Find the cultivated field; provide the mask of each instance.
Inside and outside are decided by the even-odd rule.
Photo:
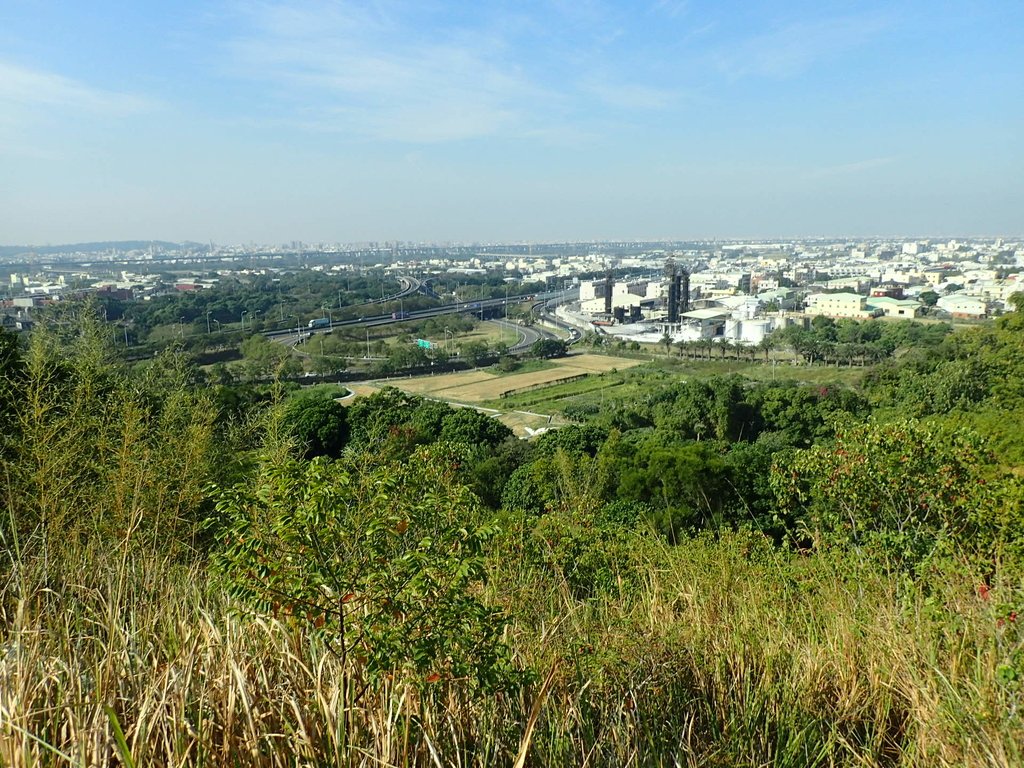
[[[497,399],[509,394],[541,385],[552,384],[590,374],[598,374],[617,369],[624,369],[639,365],[644,361],[599,355],[583,354],[550,361],[551,366],[543,369],[520,373],[500,374],[485,370],[477,370],[445,374],[397,379],[350,386],[358,394],[367,394],[382,386],[389,385],[411,393],[454,402],[472,404]]]
[[[537,371],[501,375],[485,371],[475,371],[416,378],[395,383],[400,389],[445,400],[467,403],[477,403],[497,399],[505,395],[540,385],[550,384],[586,375],[639,365],[641,361],[587,354],[583,354],[552,361],[553,367]]]
[[[577,380],[581,377],[634,367],[644,361],[600,355],[583,354],[550,361],[548,367],[520,373],[498,374],[485,369],[429,376],[425,376],[348,385],[355,395],[366,396],[384,386],[392,386],[407,392],[456,404],[464,404],[495,415],[521,436],[527,434],[527,428],[533,430],[553,424],[565,423],[562,418],[549,419],[547,415],[513,410],[513,405],[503,409],[500,399],[505,396],[539,387]],[[500,408],[479,408],[479,404],[489,401]]]

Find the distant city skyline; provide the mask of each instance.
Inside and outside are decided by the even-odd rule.
[[[184,0],[176,5],[13,1],[0,6],[0,243],[14,245],[143,239],[209,242],[536,242],[734,238],[1020,236],[1024,231],[1024,4],[1011,0],[754,2],[547,0],[494,3],[294,0]]]

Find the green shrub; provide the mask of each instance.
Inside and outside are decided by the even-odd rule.
[[[780,510],[802,520],[816,545],[860,546],[877,553],[897,567],[917,568],[936,558],[954,554],[960,560],[984,571],[992,569],[997,558],[1005,553],[1019,559],[1022,541],[1021,488],[1017,479],[993,473],[992,462],[979,438],[967,431],[939,431],[911,420],[884,425],[864,424],[837,435],[834,443],[788,454],[773,469],[772,479]]]
[[[286,617],[309,630],[320,629],[341,657],[358,660],[375,682],[391,674],[422,682],[470,678],[484,690],[507,688],[518,679],[500,637],[505,621],[503,613],[487,606],[477,597],[484,573],[483,545],[498,531],[480,520],[480,502],[457,479],[460,458],[445,445],[417,451],[407,461],[374,463],[366,456],[348,456],[335,462],[320,457],[309,462],[264,463],[254,480],[220,491],[216,511],[227,523],[217,564],[231,594],[257,612]]]

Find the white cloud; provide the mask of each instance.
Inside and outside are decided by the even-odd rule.
[[[719,69],[728,76],[739,77],[750,75],[779,78],[785,78],[800,74],[819,62],[838,56],[870,42],[890,25],[889,18],[880,15],[872,14],[836,18],[810,22],[791,23],[748,38],[719,52],[715,58]]]
[[[672,105],[677,101],[678,93],[670,90],[641,84],[617,83],[602,81],[589,83],[583,87],[607,104],[614,107],[633,110],[656,110],[663,109]]]
[[[854,175],[877,168],[889,165],[895,162],[897,158],[893,157],[876,157],[852,162],[815,168],[802,175],[805,180],[813,180],[845,176]]]
[[[657,0],[651,7],[652,12],[663,14],[671,18],[675,18],[688,12],[690,3],[689,0]]]
[[[456,140],[499,134],[521,134],[529,129],[535,107],[555,101],[550,93],[530,81],[516,64],[503,58],[506,47],[500,36],[447,29],[445,39],[426,38],[385,4],[359,9],[346,5],[260,3],[242,6],[242,15],[252,31],[228,42],[233,73],[274,85],[282,102],[293,105],[298,123],[364,136],[422,143]]]
[[[153,106],[151,101],[137,96],[94,88],[75,80],[53,73],[12,64],[0,61],[0,103],[8,108],[23,107],[48,107],[117,115],[139,111]]]

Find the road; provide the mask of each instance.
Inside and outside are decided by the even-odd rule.
[[[461,313],[486,315],[489,310],[505,307],[506,303],[514,304],[537,299],[542,303],[556,299],[562,295],[560,291],[540,294],[512,296],[472,302],[462,302],[406,312],[406,317],[400,319],[387,315],[366,316],[356,319],[334,321],[329,326],[319,329],[311,329],[299,327],[293,329],[264,332],[268,339],[293,346],[310,337],[313,330],[325,330],[329,328],[350,327],[376,327],[395,323]],[[404,296],[419,290],[420,282],[412,278],[402,278],[410,281],[403,291]]]
[[[515,354],[524,352],[530,348],[535,342],[545,338],[556,338],[555,334],[545,329],[539,328],[532,326],[522,326],[516,323],[501,319],[498,319],[493,321],[504,329],[512,331],[519,335],[516,343],[509,346],[508,353]]]

